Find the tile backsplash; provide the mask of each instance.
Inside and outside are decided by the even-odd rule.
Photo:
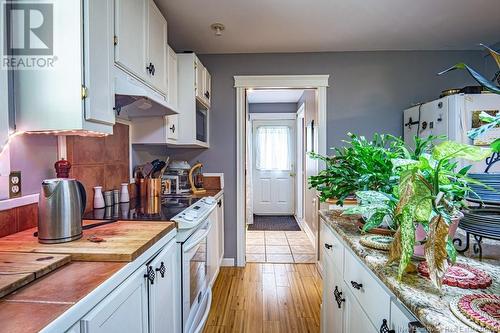
[[[93,137],[67,136],[67,157],[72,166],[70,173],[70,177],[75,178],[84,184],[87,195],[86,211],[92,210],[93,204],[93,186],[103,186],[103,190],[119,189],[121,183],[129,183],[130,179],[129,136],[129,126],[121,123],[116,123],[113,129],[113,135],[102,137]]]

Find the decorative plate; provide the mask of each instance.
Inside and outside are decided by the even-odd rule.
[[[368,235],[362,236],[359,243],[367,247],[376,249],[381,250],[388,251],[392,242],[394,238],[389,236],[379,235],[374,234],[372,235]]]
[[[492,283],[492,279],[488,273],[465,264],[457,263],[454,265],[449,267],[443,279],[443,284],[464,289],[484,289],[489,287]],[[429,277],[429,271],[427,263],[424,261],[419,263],[417,269],[420,274],[425,277]]]
[[[470,325],[470,321],[480,326],[488,329],[494,332],[500,332],[500,295],[490,294],[473,294],[469,295],[465,295],[451,301],[450,304],[450,308],[452,311],[459,319],[464,320],[463,316],[469,321],[463,321],[473,327],[475,326]],[[457,309],[460,314],[464,316],[457,315]]]

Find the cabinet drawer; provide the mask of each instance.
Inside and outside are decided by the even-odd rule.
[[[419,333],[428,332],[418,321],[398,300],[393,298],[390,305],[390,326],[389,328],[393,330],[397,333],[405,333],[412,332]],[[410,325],[413,328],[410,331]]]
[[[333,265],[339,272],[343,272],[344,262],[344,247],[341,241],[335,236],[333,232],[325,223],[321,218],[320,229],[320,243],[319,245],[323,253],[333,259]],[[325,261],[328,258],[324,258]]]
[[[371,274],[350,251],[346,250],[345,253],[344,279],[347,286],[356,299],[357,299],[364,310],[375,327],[379,328],[382,324],[384,319],[388,321],[390,313],[390,295],[385,291],[376,278],[371,275]]]

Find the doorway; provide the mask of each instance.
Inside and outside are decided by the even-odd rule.
[[[252,137],[252,128],[249,124],[248,100],[246,95],[253,90],[264,89],[307,89],[310,93],[308,98],[315,106],[316,120],[308,122],[306,118],[304,124],[306,128],[302,134],[304,139],[306,131],[314,141],[307,144],[314,148],[315,153],[326,154],[326,89],[328,85],[329,75],[283,75],[281,76],[235,76],[236,100],[237,146],[236,150],[237,156],[236,194],[237,206],[237,266],[245,266],[246,260],[247,234],[250,242],[265,249],[269,246],[286,246],[277,244],[286,242],[289,249],[293,246],[300,246],[302,242],[306,241],[313,244],[313,249],[317,252],[315,242],[310,240],[316,237],[314,232],[306,234],[304,238],[295,237],[287,231],[247,231],[247,221],[253,219],[253,215],[249,214],[249,206],[253,206],[253,196],[249,195],[247,185],[251,181],[252,165],[247,158],[247,152],[252,150],[251,144],[252,140],[246,140]],[[307,178],[307,172],[313,168],[303,166],[304,178]],[[306,220],[307,208],[303,207],[304,220]],[[297,207],[295,198],[294,211],[295,216]],[[307,106],[304,114],[307,119]],[[297,115],[298,108],[294,111]],[[306,197],[303,202],[308,202]],[[293,191],[298,188],[294,186]]]
[[[286,263],[315,263],[314,238],[306,234],[308,218],[304,219],[304,192],[306,187],[303,169],[305,162],[305,144],[309,138],[304,139],[305,126],[304,117],[308,96],[316,96],[315,89],[249,89],[247,93],[248,108],[246,164],[247,230],[246,235],[246,261],[251,262]],[[308,104],[308,117],[315,117],[314,104]]]

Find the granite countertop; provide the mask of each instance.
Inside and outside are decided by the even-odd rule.
[[[413,313],[429,332],[476,332],[466,325],[453,314],[449,308],[449,303],[451,299],[462,295],[481,292],[493,294],[500,294],[500,265],[496,265],[482,262],[462,256],[458,256],[457,261],[485,271],[492,277],[494,283],[486,290],[470,290],[444,285],[441,291],[434,287],[429,280],[415,273],[406,273],[400,283],[397,279],[397,263],[386,267],[387,257],[387,252],[368,248],[358,243],[361,236],[358,228],[354,223],[355,219],[349,217],[341,216],[341,210],[321,210],[320,215],[325,222],[332,227],[350,248],[361,260],[409,310]]]

